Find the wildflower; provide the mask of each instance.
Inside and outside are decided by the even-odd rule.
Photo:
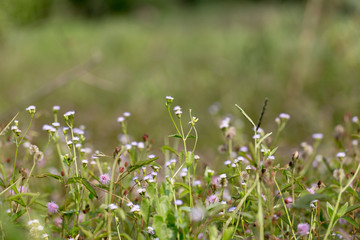
[[[175,201],[175,205],[179,206],[183,204],[183,201],[179,199]]]
[[[59,207],[56,203],[52,202],[48,202],[47,205],[48,211],[52,214],[56,213],[57,212]]]
[[[187,176],[187,168],[183,168],[180,173],[180,176],[184,178],[185,177]]]
[[[34,154],[39,152],[39,148],[35,145],[31,145],[29,148],[30,155],[34,155]]]
[[[307,191],[311,194],[315,194],[315,188],[311,187],[313,188],[306,188]]]
[[[358,116],[355,116],[352,118],[352,122],[355,123],[359,123],[359,119]]]
[[[197,237],[199,240],[202,240],[203,238],[203,233],[199,233]]]
[[[129,207],[132,207],[134,204],[132,202],[128,202],[126,205]]]
[[[48,234],[44,233],[43,235],[42,233],[42,238],[48,238]]]
[[[228,160],[223,163],[227,166],[230,166],[232,162],[230,161],[232,160]]]
[[[289,120],[290,119],[290,115],[286,113],[280,113],[279,116],[280,120],[281,119]]]
[[[150,159],[154,159],[156,156],[153,154],[149,154],[151,155],[148,155],[149,160]]]
[[[269,158],[267,159],[271,160],[275,160],[275,156],[271,155],[267,157]]]
[[[302,236],[304,236],[308,234],[309,234],[310,227],[308,223],[302,223],[298,224],[297,228],[297,232]]]
[[[287,207],[291,207],[293,202],[293,201],[292,197],[289,197],[284,199],[285,204]]]
[[[61,226],[63,222],[62,218],[60,217],[58,217],[54,219],[54,225],[58,227],[62,227]]]
[[[114,210],[118,208],[118,206],[113,203],[110,204],[106,207],[111,210]]]
[[[222,120],[220,125],[219,128],[221,129],[225,129],[229,128],[230,120],[229,116],[228,118],[227,116],[226,118]]]
[[[316,140],[324,139],[323,138],[323,134],[321,133],[314,133],[313,135],[312,133],[312,138]]]
[[[40,224],[38,220],[36,219],[32,220],[29,220],[27,224],[29,225],[27,226],[38,226]]]
[[[255,134],[254,136],[253,134],[253,139],[258,139],[262,136],[259,134]]]
[[[53,105],[53,109],[52,107],[54,113],[56,113],[60,110],[60,106],[56,105],[54,107]]]
[[[194,180],[193,183],[194,188],[196,186],[201,186],[201,181],[199,180]]]
[[[180,119],[182,112],[181,110],[177,110],[175,113],[175,115],[177,115]]]
[[[230,212],[232,212],[237,208],[235,207],[231,207],[227,210]]]
[[[131,212],[140,212],[140,206],[138,205],[133,205],[130,211]]]
[[[53,122],[52,125],[55,129],[58,129],[60,127],[60,123],[56,122]]]
[[[340,159],[345,157],[346,156],[345,152],[338,152],[336,156],[337,158],[341,158]]]
[[[211,195],[206,199],[207,206],[208,205],[213,204],[220,201],[219,200],[219,199],[217,195],[215,194]]]
[[[123,115],[125,117],[130,117],[131,116],[130,112],[124,112]]]
[[[155,233],[155,231],[153,227],[148,226],[147,229],[147,233],[151,235],[154,235]]]
[[[240,151],[243,152],[248,152],[248,147],[246,146],[242,146],[241,148],[240,146]]]
[[[175,106],[173,109],[174,113],[175,112],[180,110],[181,112],[181,107],[179,106]]]
[[[75,114],[75,111],[69,111],[65,113],[64,116],[65,121],[72,120]]]
[[[200,158],[200,156],[198,155],[194,155],[194,159],[197,160],[201,159]]]
[[[118,117],[117,120],[118,123],[121,123],[125,121],[125,118],[121,116],[122,117]]]
[[[81,129],[79,128],[74,128],[73,131],[74,134],[80,135],[84,135],[85,132]]]
[[[143,149],[145,146],[146,145],[142,142],[139,142],[137,145],[137,146],[139,149]]]
[[[99,178],[101,183],[105,185],[109,184],[111,179],[110,180],[110,175],[106,173],[106,174],[99,175],[101,176]]]
[[[146,193],[146,189],[144,188],[139,188],[137,191],[140,195],[144,195]]]
[[[30,106],[26,108],[26,112],[27,110],[31,115],[35,114],[36,110],[36,107],[34,105],[30,105]]]
[[[238,157],[234,160],[234,163],[242,162],[244,159],[245,161],[244,157],[240,156]]]
[[[226,174],[222,174],[218,177],[220,177],[220,179],[226,179]]]

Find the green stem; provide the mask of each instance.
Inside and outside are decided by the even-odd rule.
[[[283,205],[288,219],[292,232],[293,236],[294,236],[295,240],[297,240],[293,227],[289,214],[287,210],[287,207],[284,200],[283,196],[281,192],[281,190],[274,176],[274,179],[273,179],[276,185],[279,192],[280,196],[282,200]]]

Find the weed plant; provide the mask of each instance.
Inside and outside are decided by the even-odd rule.
[[[174,106],[172,97],[167,96],[165,105],[175,132],[167,137],[159,155],[152,147],[152,142],[148,135],[144,135],[141,140],[133,138],[126,129],[131,122],[131,114],[127,111],[117,119],[121,135],[119,144],[112,153],[104,153],[94,149],[88,141],[85,127],[77,124],[74,110],[66,112],[60,120],[60,106],[53,106],[53,123],[42,127],[42,132],[37,133],[32,126],[37,107],[31,105],[25,110],[29,112],[29,124],[19,122],[16,115],[1,131],[0,195],[1,239],[184,239],[336,239],[360,239],[358,215],[359,201],[359,164],[358,131],[360,124],[358,117],[345,116],[344,125],[336,126],[334,134],[334,148],[325,153],[321,153],[322,133],[315,133],[311,143],[303,142],[291,156],[279,156],[277,143],[290,117],[286,112],[276,117],[277,128],[273,134],[260,128],[267,101],[256,125],[240,106],[236,105],[239,110],[239,118],[245,118],[254,132],[246,144],[239,140],[237,130],[233,124],[235,118],[226,117],[220,122],[219,130],[224,143],[218,149],[224,161],[224,166],[218,169],[210,169],[212,159],[202,159],[196,149],[199,138],[196,128],[199,120],[190,110],[184,113],[180,106]],[[36,145],[42,138],[46,138],[46,144]]]

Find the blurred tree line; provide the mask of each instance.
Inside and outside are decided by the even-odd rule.
[[[306,4],[306,0],[0,0],[0,30],[6,22],[17,25],[27,25],[44,19],[55,14],[67,14],[92,18],[105,16],[113,14],[123,13],[127,13],[144,8],[150,8],[162,10],[179,7],[191,7],[202,4],[223,3],[293,3]],[[359,7],[359,0],[326,0],[327,4],[331,3],[334,4],[345,12],[349,12]]]

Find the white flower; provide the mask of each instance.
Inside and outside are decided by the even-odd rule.
[[[260,134],[255,134],[253,137],[253,139],[259,139],[261,137]]]
[[[359,119],[358,116],[355,116],[352,118],[352,122],[355,123],[359,123]]]
[[[131,212],[140,212],[140,206],[138,205],[133,205],[130,211]]]
[[[224,163],[224,165],[228,166],[231,165],[232,161],[231,163],[231,160],[226,160]]]
[[[230,212],[232,212],[237,208],[235,207],[231,207],[227,210]]]
[[[183,201],[178,199],[178,200],[175,201],[175,205],[179,206],[183,204]]]
[[[85,159],[83,160],[82,161],[83,164],[88,164],[88,160]]]
[[[64,117],[68,117],[73,116],[75,115],[75,111],[69,111],[65,113],[64,116]]]
[[[129,150],[133,147],[129,144],[126,144],[125,147],[128,151]]]
[[[222,129],[229,128],[230,120],[230,119],[231,118],[227,117],[226,118],[222,120],[220,125],[219,128]]]
[[[137,146],[139,149],[143,149],[145,146],[143,142],[139,142],[137,145]]]
[[[138,143],[135,141],[133,141],[132,140],[131,145],[137,147]]]
[[[202,220],[203,218],[204,220],[205,215],[205,211],[204,209],[199,207],[196,207],[192,209],[191,213],[193,221],[198,222]]]
[[[246,170],[252,170],[252,168],[249,164],[246,168]]]
[[[236,168],[236,164],[234,163],[232,163],[231,166],[232,168]]]
[[[357,146],[358,144],[358,140],[356,139],[354,140],[352,140],[352,144],[353,146]]]
[[[323,139],[323,134],[321,133],[314,133],[313,135],[312,133],[312,138],[315,139]]]
[[[53,107],[53,111],[59,111],[60,110],[60,106],[56,105],[54,106]]]
[[[118,206],[113,203],[110,204],[106,207],[111,210],[114,210],[118,208]]]
[[[176,111],[175,112],[176,115],[181,115],[182,113],[182,111],[180,110],[178,110]]]
[[[201,186],[201,181],[199,180],[194,180],[193,183],[194,188],[196,186]]]
[[[224,179],[227,177],[225,173],[223,175],[222,173],[219,177],[219,178]]]
[[[58,128],[60,127],[60,123],[56,122],[53,122],[52,125],[53,127]]]
[[[123,115],[125,117],[130,117],[131,116],[130,112],[124,112]]]
[[[93,160],[89,163],[92,165],[96,165],[96,161]]]
[[[118,123],[121,123],[125,121],[125,118],[121,116],[122,117],[118,117],[117,120]]]
[[[26,108],[26,111],[31,112],[35,112],[36,111],[36,107],[34,105],[30,105],[30,106]]]
[[[200,158],[200,156],[198,155],[194,155],[194,159],[197,160],[201,159]]]
[[[242,146],[240,149],[241,152],[248,152],[248,147],[246,146]]]
[[[154,154],[151,154],[147,156],[149,157],[147,158],[152,159],[156,157]]]
[[[269,158],[267,159],[274,160],[275,158],[275,156],[271,155],[267,157]]]
[[[128,202],[126,205],[129,207],[132,207],[134,204],[132,202]]]
[[[289,118],[290,120],[290,115],[286,113],[280,113],[279,116],[279,118],[288,120]]]
[[[146,189],[144,188],[140,188],[136,191],[141,195],[144,194],[146,191]]]
[[[338,152],[336,156],[338,158],[344,158],[346,156],[345,152]]]
[[[245,160],[245,158],[241,156],[237,157],[234,161],[234,163],[243,162],[241,161]]]
[[[29,225],[27,226],[32,226],[32,225],[36,226],[39,225],[39,221],[36,219],[32,220],[29,220],[27,224]]]
[[[16,126],[12,126],[11,129],[13,131],[18,130],[18,127]]]
[[[170,96],[166,96],[166,100],[172,100],[170,101],[174,100],[174,98]]]
[[[181,112],[181,107],[180,106],[176,106],[173,108],[174,112],[175,112],[180,110]]]
[[[43,235],[42,233],[42,238],[48,238],[48,234],[44,233]]]
[[[74,128],[73,130],[74,134],[80,135],[84,135],[84,131],[82,129],[78,128]]]
[[[149,235],[154,235],[155,233],[155,232],[154,228],[149,226],[148,228],[147,226],[147,233],[151,234]]]

